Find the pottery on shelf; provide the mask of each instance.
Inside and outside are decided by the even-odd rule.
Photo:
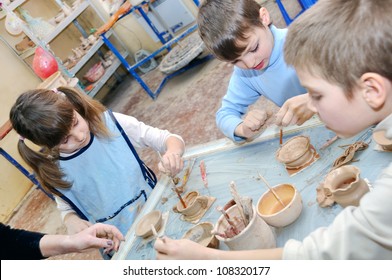
[[[52,75],[53,74],[58,71],[58,64],[56,60],[53,55],[46,51],[41,47],[40,46],[36,48],[35,53],[33,60],[32,67],[34,71],[40,78],[45,79]]]
[[[84,78],[88,81],[93,83],[94,82],[98,81],[104,74],[105,73],[105,69],[102,64],[102,62],[97,62],[99,63],[94,64],[83,77]]]
[[[154,226],[156,231],[159,231],[162,225],[162,214],[159,210],[155,210],[143,216],[136,226],[135,233],[137,236],[141,237],[146,238],[152,235],[153,235],[153,233],[151,225],[153,225]]]
[[[286,142],[278,149],[276,153],[276,157],[278,161],[283,163],[287,168],[292,169],[299,168],[305,165],[313,159],[313,152],[311,148],[310,141],[309,137],[305,136],[297,136],[292,138]]]
[[[392,151],[392,139],[388,139],[385,135],[386,131],[384,130],[381,130],[373,132],[373,138],[376,143],[381,146],[384,150],[391,151]]]
[[[218,248],[219,246],[219,240],[211,233],[213,229],[214,225],[212,223],[208,222],[204,222],[199,224],[198,224],[189,229],[182,237],[184,239],[188,239],[200,244],[200,245],[211,248]]]
[[[252,217],[249,222],[249,224],[240,231],[239,234],[229,238],[225,238],[216,233],[217,240],[224,242],[230,250],[246,250],[259,249],[276,248],[276,242],[275,237],[270,227],[256,212],[254,205],[252,205],[253,213]],[[219,233],[224,233],[230,226],[225,218],[221,215],[214,227],[214,232]],[[237,205],[232,205],[226,212],[232,220],[241,220]]]
[[[282,205],[279,201],[274,195],[270,189],[262,195],[258,201],[257,206],[257,212],[260,217],[268,224],[275,227],[283,227],[288,225],[294,222],[300,215],[302,211],[303,205],[301,196],[299,192],[293,185],[289,184],[280,184],[273,187],[272,188],[277,196],[285,206]]]
[[[356,166],[350,165],[346,165],[333,170],[327,174],[326,178],[323,185],[324,194],[328,197],[332,197],[334,201],[343,207],[350,206],[348,205],[358,206],[359,202],[363,195],[369,191],[369,187],[367,183],[360,177],[360,170]]]

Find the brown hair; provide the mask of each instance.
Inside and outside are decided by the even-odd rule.
[[[296,68],[312,73],[329,82],[340,86],[346,93],[348,98],[352,97],[352,91],[358,86],[357,81],[364,73],[371,72],[377,73],[392,81],[392,61],[391,57],[392,45],[392,1],[378,0],[320,0],[290,25],[284,48],[285,61]]]
[[[19,135],[31,141],[42,148],[40,151],[34,151],[25,144],[24,140],[20,140],[18,144],[18,150],[22,158],[32,167],[44,189],[52,193],[58,194],[55,188],[69,188],[72,183],[63,180],[63,174],[58,165],[58,159],[59,155],[58,146],[61,142],[68,134],[72,126],[75,110],[87,121],[90,131],[98,137],[110,137],[110,134],[103,119],[103,113],[106,109],[101,103],[71,88],[64,87],[60,87],[57,92],[46,89],[37,89],[28,91],[20,95],[11,109],[10,114],[10,119],[13,127]]]
[[[199,8],[197,20],[200,35],[207,48],[218,58],[225,61],[234,61],[242,54],[246,46],[240,43],[246,41],[247,35],[253,28],[258,27],[264,28],[259,16],[259,11],[261,7],[258,3],[253,0],[204,0]]]

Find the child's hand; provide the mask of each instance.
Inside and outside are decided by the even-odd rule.
[[[80,218],[78,217],[76,213],[70,213],[66,215],[64,219],[64,224],[66,225],[68,234],[70,235],[78,233],[86,229],[92,225],[91,223],[87,221]]]
[[[306,121],[311,118],[315,113],[309,109],[307,105],[309,98],[309,94],[303,94],[291,98],[286,101],[278,112],[276,116],[276,125],[281,126],[287,126],[296,124],[297,125],[302,125]]]
[[[248,113],[245,117],[242,123],[237,126],[235,130],[235,135],[240,137],[247,138],[251,138],[255,136],[261,132],[261,128],[264,124],[267,119],[268,115],[266,111],[260,110],[252,110],[248,112]]]
[[[157,238],[157,239],[154,245],[155,250],[157,251],[156,258],[159,260],[182,259],[185,260],[196,259],[200,260],[201,259],[207,259],[212,256],[207,253],[212,250],[192,241],[187,239],[174,240],[167,237]]]
[[[177,174],[183,169],[184,163],[182,158],[180,154],[178,153],[173,153],[169,151],[162,156],[161,162],[158,165],[159,170],[164,173],[171,177],[175,176]]]

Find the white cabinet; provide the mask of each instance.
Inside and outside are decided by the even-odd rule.
[[[24,34],[28,36],[35,45],[39,46],[53,54],[58,62],[59,68],[64,77],[73,78],[78,77],[79,81],[76,87],[93,98],[112,76],[119,77],[115,72],[121,64],[119,60],[115,58],[107,63],[103,63],[106,67],[103,76],[95,82],[89,82],[83,77],[94,64],[104,61],[109,50],[99,37],[91,41],[89,45],[86,49],[81,49],[82,39],[87,39],[94,32],[94,28],[99,28],[105,21],[103,16],[90,0],[73,0],[69,1],[65,0],[20,0],[8,1],[0,0],[3,10],[0,14],[0,17],[8,14],[17,16],[23,19],[21,25]],[[35,14],[30,16],[36,19],[42,18],[46,22],[50,22],[54,26],[47,34],[39,36],[21,15],[20,10],[31,11],[28,9],[35,10]],[[124,57],[128,57],[128,52],[113,30],[111,30],[106,34],[114,39],[119,49]],[[24,61],[31,66],[33,56],[35,48],[32,48],[22,53],[15,50]],[[61,15],[61,7],[64,2],[69,8],[65,14]],[[37,8],[37,5],[44,5],[45,9]],[[69,63],[69,58],[72,58],[72,63]],[[23,34],[18,37],[23,38]],[[40,14],[41,10],[44,14]],[[57,15],[56,22],[54,20]]]

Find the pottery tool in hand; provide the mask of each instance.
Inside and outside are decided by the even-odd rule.
[[[284,207],[286,207],[286,206],[279,197],[273,189],[265,179],[259,172],[258,174],[260,179],[262,179],[264,183],[265,183],[268,188],[272,193],[278,202]]]
[[[172,184],[173,182],[174,187],[177,185],[178,181],[176,182],[175,178],[169,174],[165,173],[167,175],[171,178]],[[162,167],[163,165],[163,160],[162,156],[158,150],[157,153],[161,163],[162,163]]]
[[[181,186],[178,187],[179,191],[183,192],[187,182],[189,178],[189,176],[193,168],[194,164],[196,160],[196,158],[194,158],[189,161],[188,166],[184,173],[182,181]]]
[[[187,206],[185,202],[182,198],[177,188],[175,187],[171,189],[173,189],[173,190],[177,195],[181,203],[184,208],[187,208]]]
[[[283,130],[281,126],[280,128],[280,137],[279,140],[280,138],[279,142],[281,146],[283,143]]]

